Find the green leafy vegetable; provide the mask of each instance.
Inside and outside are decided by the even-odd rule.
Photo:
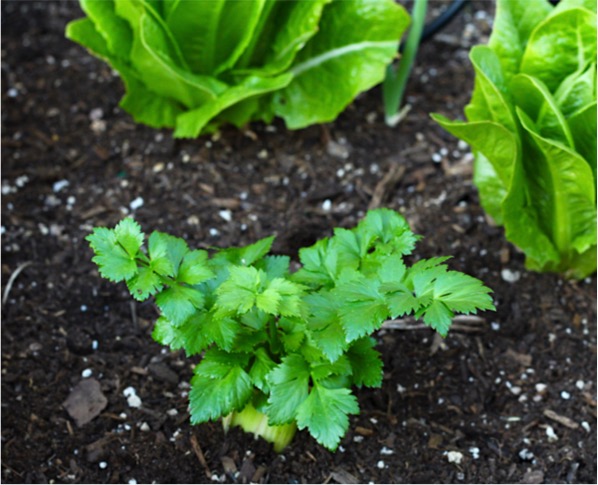
[[[528,268],[540,271],[560,272],[575,278],[582,278],[596,271],[596,2],[592,0],[562,0],[555,8],[545,0],[498,0],[494,29],[487,46],[476,46],[469,53],[476,75],[472,98],[465,111],[468,122],[451,121],[439,115],[432,115],[445,129],[470,144],[476,154],[474,180],[478,187],[483,207],[505,229],[506,237],[524,251]]]
[[[153,339],[176,350],[184,349],[188,355],[204,354],[191,382],[190,409],[192,424],[224,417],[225,426],[239,425],[274,442],[277,452],[289,443],[296,429],[306,429],[325,447],[334,450],[347,430],[350,415],[359,413],[357,400],[351,390],[352,386],[378,387],[382,382],[382,363],[371,336],[387,319],[413,313],[445,337],[454,314],[494,309],[489,290],[477,279],[448,269],[443,258],[422,259],[409,268],[402,257],[411,253],[417,239],[402,216],[387,209],[372,210],[354,229],[336,229],[334,235],[300,251],[301,268],[291,274],[288,258],[268,255],[274,238],[267,238],[245,247],[223,249],[212,254],[199,250],[191,250],[183,240],[158,232],[151,233],[144,246],[145,235],[131,218],[121,221],[114,229],[96,228],[87,238],[102,276],[114,282],[125,281],[132,295],[141,301],[153,295],[161,314],[154,327]]]
[[[87,17],[72,22],[67,26],[66,37],[84,46],[118,71],[126,87],[126,94],[120,104],[136,121],[150,126],[175,128],[175,136],[187,138],[213,131],[225,122],[240,126],[252,120],[271,121],[274,116],[282,117],[290,129],[333,120],[357,95],[382,81],[386,67],[397,53],[399,39],[409,23],[409,16],[403,8],[391,0],[253,0],[165,1],[135,0],[79,0]]]

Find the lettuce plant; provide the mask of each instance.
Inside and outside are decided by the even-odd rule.
[[[127,89],[120,106],[137,121],[151,126],[175,128],[175,137],[194,137],[214,130],[224,122],[240,126],[252,120],[271,122],[274,116],[282,117],[289,129],[301,128],[311,124],[332,121],[359,94],[384,80],[386,67],[397,54],[399,39],[410,21],[406,10],[392,0],[252,0],[248,1],[228,0],[191,1],[177,0],[80,0],[87,17],[72,22],[67,26],[66,35],[109,63],[120,75]]]
[[[372,210],[354,229],[336,229],[333,236],[299,251],[300,269],[291,273],[289,257],[268,254],[274,238],[266,238],[246,247],[222,249],[210,255],[204,250],[190,250],[184,240],[159,232],[153,232],[146,241],[138,224],[128,217],[113,229],[96,228],[87,238],[95,254],[93,258],[102,276],[114,282],[125,281],[132,296],[141,302],[153,296],[160,313],[153,330],[155,340],[174,349],[184,349],[187,355],[202,355],[192,377],[189,406],[192,424],[223,418],[224,426],[237,425],[274,443],[275,450],[280,451],[291,441],[296,430],[306,428],[315,439],[328,449],[335,450],[349,426],[349,415],[360,412],[351,386],[380,387],[382,380],[382,363],[371,334],[387,319],[412,314],[418,317],[444,337],[448,332],[454,312],[465,313],[494,309],[489,289],[473,277],[446,268],[446,256],[420,260],[411,266],[405,264],[403,257],[411,253],[417,240],[403,217],[387,209]]]
[[[452,121],[438,115],[433,116],[445,129],[470,144],[475,154],[474,181],[477,186],[484,209],[499,224],[504,226],[507,239],[524,251],[528,269],[565,273],[568,277],[581,278],[596,271],[596,0],[562,0],[555,8],[547,0],[498,0],[494,27],[488,45],[474,47],[470,53],[476,77],[472,98],[465,111],[468,122]]]

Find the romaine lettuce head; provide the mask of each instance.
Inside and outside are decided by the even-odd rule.
[[[504,225],[506,237],[526,253],[526,263],[529,269],[562,273],[575,278],[582,278],[596,271],[596,15],[596,0],[562,0],[555,8],[547,0],[498,0],[493,31],[487,45],[472,48],[470,56],[476,75],[472,98],[465,110],[467,122],[451,121],[441,115],[432,115],[445,129],[470,144],[475,154],[474,178],[484,209],[499,224]]]
[[[383,81],[386,67],[396,55],[399,40],[410,21],[404,8],[390,0],[82,0],[81,5],[88,17],[68,23],[66,34],[68,38],[79,43],[107,62],[120,74],[127,91],[120,104],[136,121],[150,126],[175,128],[175,137],[191,138],[216,130],[223,122],[241,126],[256,119],[271,122],[274,116],[282,117],[290,129],[331,121],[361,92]]]

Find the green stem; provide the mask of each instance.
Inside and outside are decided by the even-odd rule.
[[[427,0],[415,0],[412,13],[412,23],[401,59],[396,70],[393,65],[389,65],[387,69],[386,77],[383,84],[383,99],[385,110],[385,117],[387,125],[393,126],[401,119],[398,119],[400,106],[401,106],[405,89],[419,46],[425,22],[427,7]]]
[[[256,409],[250,402],[241,412],[234,412],[223,418],[223,426],[226,432],[232,426],[240,426],[245,432],[252,433],[257,439],[258,436],[273,444],[275,452],[280,453],[292,441],[297,429],[296,422],[282,425],[269,425],[267,416]]]

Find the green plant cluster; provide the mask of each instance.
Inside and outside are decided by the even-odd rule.
[[[175,128],[175,137],[191,138],[216,129],[223,123],[231,123],[240,127],[249,121],[262,120],[269,123],[276,116],[283,118],[288,128],[293,129],[333,120],[359,94],[384,80],[386,67],[397,54],[399,39],[409,23],[409,14],[392,0],[252,0],[248,1],[228,0],[191,1],[179,0],[81,0],[81,6],[88,17],[71,22],[67,27],[67,36],[110,64],[120,75],[127,89],[120,106],[137,121],[151,126]]]
[[[190,250],[184,240],[159,232],[153,232],[147,240],[136,222],[129,218],[123,220],[114,229],[96,228],[87,238],[95,254],[93,259],[103,277],[115,282],[125,281],[133,298],[141,301],[153,296],[160,313],[153,331],[153,339],[174,349],[184,349],[188,356],[202,354],[191,383],[190,402],[191,422],[198,423],[225,417],[233,424],[242,424],[243,418],[254,419],[256,413],[266,416],[269,427],[285,426],[306,428],[319,443],[334,451],[349,426],[349,415],[359,413],[358,401],[352,392],[352,386],[378,387],[382,381],[382,363],[371,336],[387,319],[410,315],[417,316],[443,336],[447,334],[454,314],[494,309],[489,289],[473,277],[447,269],[445,257],[423,259],[408,267],[403,258],[414,250],[417,239],[402,216],[388,209],[371,210],[354,229],[336,228],[334,235],[299,251],[300,269],[290,272],[290,257],[269,254],[273,238],[267,238],[245,247],[222,249],[210,254],[203,250]],[[288,440],[276,443],[279,451]]]
[[[474,47],[469,54],[475,70],[475,86],[471,100],[465,111],[468,122],[451,121],[439,115],[433,116],[445,129],[470,144],[475,152],[474,181],[479,191],[483,207],[499,225],[504,225],[507,238],[525,252],[527,267],[535,270],[561,272],[571,277],[582,278],[596,271],[596,156],[597,152],[596,71],[596,0],[563,0],[553,7],[547,0],[498,0],[494,27],[488,45]]]

